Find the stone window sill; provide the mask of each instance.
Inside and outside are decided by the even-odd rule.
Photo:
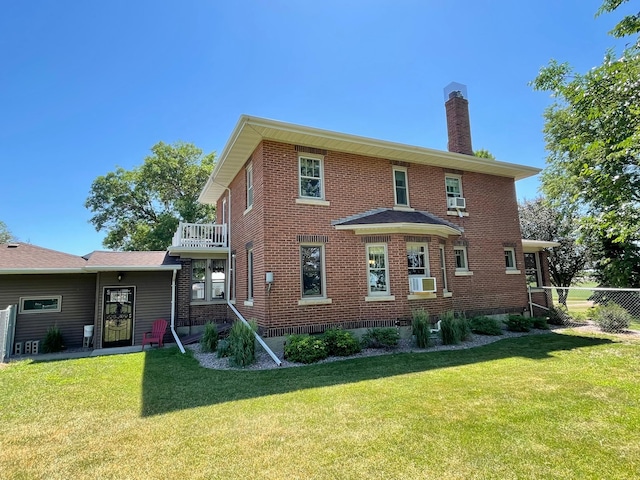
[[[393,295],[381,295],[379,296],[366,296],[365,298],[365,302],[378,302],[391,301],[395,301],[395,296]]]
[[[331,304],[333,299],[329,298],[304,298],[306,299],[302,299],[298,300],[298,306],[316,305],[320,305]]]
[[[455,276],[472,276],[473,274],[473,272],[471,271],[465,270],[461,270],[459,271],[455,271]]]
[[[247,208],[243,213],[243,215],[247,215],[248,213],[252,211],[253,207],[253,204]]]
[[[321,206],[330,206],[330,202],[325,200],[320,199],[302,198],[297,198],[296,200],[296,204],[310,205]]]
[[[244,302],[244,306],[249,306],[253,307],[254,303],[253,300],[247,300],[245,301]]]
[[[449,210],[447,212],[448,217],[449,216],[453,216],[460,217],[460,216],[464,217],[468,217],[470,213],[466,212],[460,212]]]
[[[445,291],[447,292],[443,292],[443,298],[451,298],[453,296],[453,292],[451,292]]]
[[[521,271],[516,269],[508,269],[504,272],[507,274],[515,275],[517,274],[521,274]]]

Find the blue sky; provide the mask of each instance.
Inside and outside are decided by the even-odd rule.
[[[84,204],[94,179],[120,166],[128,169],[141,164],[155,142],[191,141],[206,152],[221,151],[239,116],[244,113],[304,125],[443,150],[447,147],[443,88],[452,81],[467,85],[474,149],[489,149],[499,160],[544,167],[543,110],[551,101],[547,93],[533,91],[527,84],[551,58],[569,62],[581,73],[600,63],[607,48],[623,45],[606,34],[626,10],[593,18],[601,0],[539,0],[531,3],[512,0],[321,1],[285,0],[215,1],[211,0],[75,2],[36,0],[0,3],[0,217],[19,240],[79,255],[102,248],[103,232],[95,232]],[[536,197],[537,178],[517,182],[519,199]]]

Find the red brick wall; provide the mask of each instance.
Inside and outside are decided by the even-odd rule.
[[[494,313],[524,310],[528,305],[514,183],[513,179],[469,172],[451,171],[462,175],[462,187],[469,217],[447,216],[445,188],[445,170],[441,168],[407,163],[410,205],[416,209],[430,212],[465,228],[464,236],[446,239],[430,234],[429,253],[432,276],[438,276],[439,267],[438,244],[445,242],[449,288],[454,297],[443,299],[440,281],[436,299],[408,300],[409,289],[407,275],[405,234],[392,234],[388,243],[390,291],[396,301],[380,302],[364,302],[367,291],[366,249],[361,237],[350,231],[338,231],[331,225],[332,221],[380,207],[394,207],[392,164],[389,160],[330,151],[323,157],[325,198],[331,206],[298,205],[298,153],[293,145],[264,141],[252,155],[254,179],[254,204],[251,212],[245,213],[246,197],[245,169],[241,170],[231,185],[232,197],[231,231],[232,247],[236,254],[237,306],[245,317],[257,319],[263,331],[290,329],[309,325],[376,321],[381,324],[409,318],[412,309],[421,306],[434,315],[450,309]],[[324,235],[329,238],[325,246],[326,290],[333,303],[326,305],[300,306],[300,246],[296,235]],[[467,244],[469,267],[474,276],[454,276],[453,244],[461,240]],[[254,254],[254,305],[246,307],[246,245],[253,242]],[[515,247],[519,275],[505,275],[504,246]],[[268,294],[264,279],[267,271],[274,272],[274,284]]]

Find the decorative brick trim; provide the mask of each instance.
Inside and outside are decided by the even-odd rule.
[[[297,242],[300,243],[328,243],[329,240],[327,235],[299,235],[301,234],[297,235]]]
[[[295,145],[295,151],[302,153],[307,153],[321,155],[326,156],[328,152],[327,150],[310,147]]]
[[[391,241],[391,237],[388,235],[370,235],[368,236],[363,236],[361,240],[363,244],[364,243],[387,243]]]
[[[454,243],[455,246],[463,246],[467,247],[469,244],[469,243],[467,239],[457,239]]]
[[[443,168],[443,170],[445,173],[446,174],[452,174],[456,175],[463,176],[464,171],[460,170],[453,169],[447,168]]]
[[[513,242],[503,242],[503,247],[516,248],[517,246],[517,244]]]
[[[405,242],[422,243],[427,243],[431,241],[431,237],[427,236],[405,236],[404,238]]]
[[[409,167],[410,165],[410,163],[401,161],[392,160],[391,159],[390,164],[396,166]]]

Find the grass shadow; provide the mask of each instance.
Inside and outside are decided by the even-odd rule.
[[[360,358],[302,367],[259,371],[212,370],[201,367],[191,354],[182,355],[177,348],[146,351],[142,381],[142,416],[152,416],[179,410],[310,389],[364,381],[437,369],[447,368],[516,357],[540,360],[551,358],[553,353],[612,343],[612,339],[550,333],[546,335],[534,335],[502,340],[480,347],[468,349],[417,353],[402,353]]]

